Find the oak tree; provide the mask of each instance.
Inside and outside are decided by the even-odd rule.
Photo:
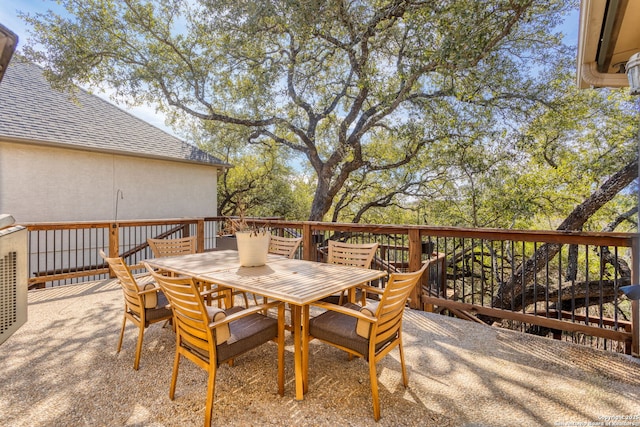
[[[539,92],[527,75],[558,45],[558,35],[551,30],[575,3],[562,1],[507,0],[479,1],[371,0],[199,0],[60,0],[69,13],[24,15],[34,30],[24,54],[45,66],[51,81],[61,88],[70,88],[73,83],[93,86],[107,84],[121,101],[158,103],[163,111],[213,125],[246,127],[247,143],[276,144],[304,157],[316,176],[309,220],[322,220],[334,205],[344,202],[341,192],[355,175],[373,177],[418,162],[422,154],[461,136],[470,112],[496,107],[512,112],[541,101],[546,92]],[[436,168],[433,176],[423,176],[427,181],[442,171]],[[405,175],[408,182],[419,175]]]

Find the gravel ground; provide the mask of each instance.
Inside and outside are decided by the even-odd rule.
[[[378,364],[382,419],[373,421],[367,363],[359,359],[349,361],[344,353],[314,340],[310,345],[310,389],[303,402],[294,400],[293,349],[291,339],[287,339],[285,397],[276,395],[276,343],[269,343],[237,359],[234,367],[222,366],[218,372],[212,425],[267,426],[562,426],[640,426],[640,360],[626,356],[407,309],[404,325],[404,338],[410,387],[402,387],[398,352],[394,350]],[[136,331],[129,323],[121,353],[115,353],[122,316],[122,298],[118,283],[110,281],[29,292],[29,322],[0,347],[0,426],[202,426],[206,391],[206,373],[188,361],[182,363],[174,402],[167,397],[175,345],[173,331],[155,323],[145,333],[140,370],[133,371]]]

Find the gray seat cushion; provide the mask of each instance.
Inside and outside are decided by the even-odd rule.
[[[230,329],[230,336],[228,340],[221,344],[217,345],[217,363],[218,365],[277,337],[277,330],[278,322],[277,320],[258,313],[254,313],[229,323]],[[194,347],[183,341],[183,345],[188,348],[191,352],[207,362],[209,361],[209,354],[198,348]],[[239,306],[235,306],[224,311],[227,316],[245,309]]]
[[[230,323],[230,330],[231,336],[226,342],[217,346],[217,354],[218,364],[237,356],[277,337],[278,329],[278,320],[258,313],[255,313],[248,316],[241,318]],[[232,313],[232,310],[226,310],[228,316]]]
[[[363,355],[366,360],[368,360],[368,350],[369,340],[359,336],[356,332],[357,319],[355,317],[329,310],[310,320],[309,326],[310,334],[314,337],[352,350]],[[376,346],[376,353],[395,338],[395,336]],[[361,306],[351,303],[347,303],[343,306],[359,311]]]
[[[146,311],[145,316],[147,321],[152,321],[172,316],[171,309],[166,307],[169,303],[166,297],[162,291],[157,291],[157,304],[156,308],[148,308],[144,310]]]

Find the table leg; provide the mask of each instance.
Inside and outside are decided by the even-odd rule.
[[[304,400],[304,375],[303,358],[302,354],[303,352],[301,338],[301,320],[302,316],[301,311],[301,307],[297,305],[291,305],[292,315],[292,323],[294,346],[294,362],[295,370],[296,400]]]
[[[309,309],[309,305],[302,306],[302,326],[301,330],[302,336],[302,354],[303,392],[305,394],[308,390],[308,377],[309,355]]]
[[[234,300],[233,289],[229,288],[226,288],[223,292],[225,293],[225,297],[224,299],[226,308],[228,309],[233,307],[234,305]]]
[[[355,303],[356,296],[356,292],[355,288],[349,288],[347,292],[347,301],[351,303]]]

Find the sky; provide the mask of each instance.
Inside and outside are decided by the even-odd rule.
[[[0,23],[18,35],[19,39],[17,52],[20,52],[21,47],[27,39],[27,24],[22,21],[18,16],[18,10],[27,13],[43,13],[50,9],[56,12],[62,12],[65,10],[53,1],[47,0],[2,0],[0,7]],[[122,109],[126,110],[143,120],[172,134],[176,134],[172,129],[165,125],[163,115],[156,112],[154,107],[150,105],[128,108],[122,105],[117,105]],[[573,13],[565,17],[565,21],[560,29],[566,35],[565,44],[577,46],[578,37],[579,13],[577,8]],[[109,94],[101,93],[94,93],[106,100],[112,102],[109,98]]]

